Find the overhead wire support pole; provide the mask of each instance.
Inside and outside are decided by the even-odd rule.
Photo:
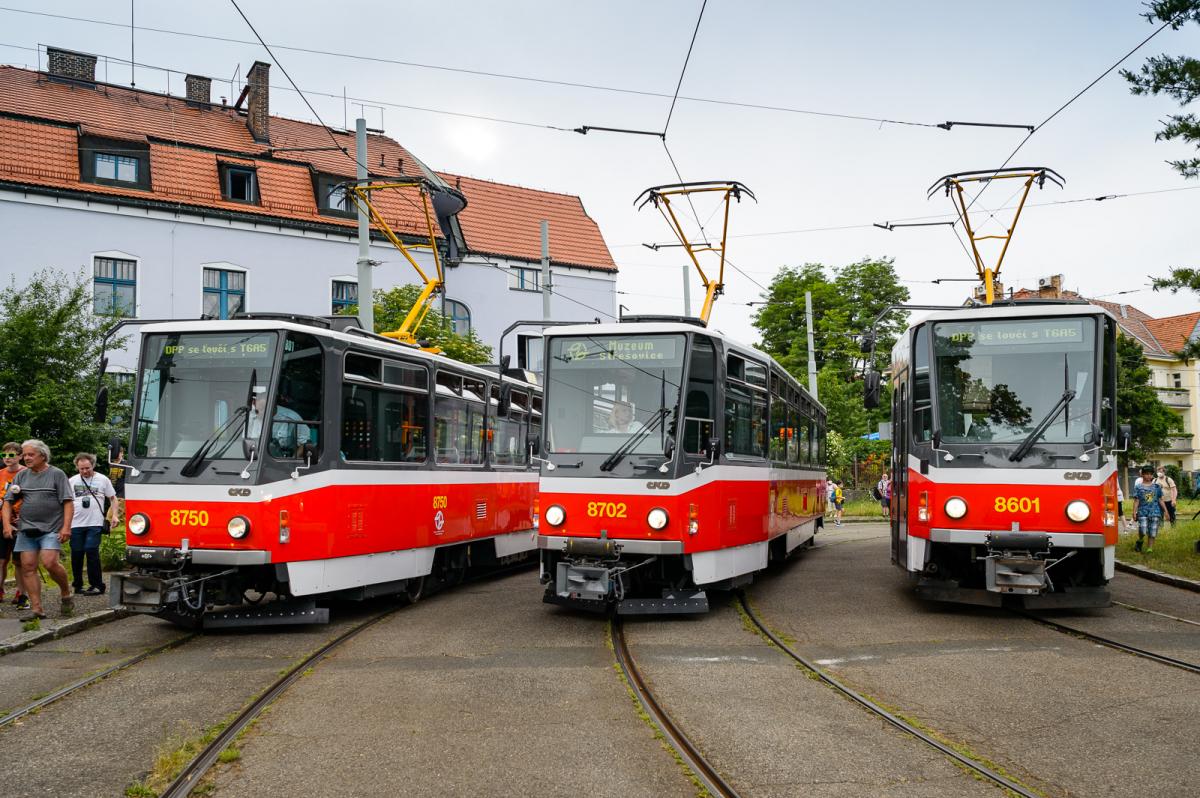
[[[365,329],[374,333],[373,300],[373,275],[371,271],[373,264],[370,258],[370,239],[369,210],[362,204],[356,202],[357,210],[358,255],[357,264],[359,319]],[[356,121],[356,150],[357,188],[366,187],[368,180],[368,172],[365,164],[367,148],[366,119],[360,117]]]

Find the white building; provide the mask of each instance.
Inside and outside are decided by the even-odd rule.
[[[236,104],[211,103],[209,78],[188,75],[184,98],[96,82],[94,56],[49,47],[46,72],[0,65],[0,273],[5,284],[46,268],[89,275],[97,310],[145,319],[224,318],[240,311],[326,315],[357,299],[355,216],[336,185],[356,176],[354,133],[269,115],[268,63],[256,62]],[[540,222],[549,220],[552,277],[551,318],[565,321],[614,317],[616,267],[598,228],[577,197],[433,172],[395,141],[381,134],[370,134],[365,158],[373,179],[422,176],[459,187],[469,203],[448,232],[462,258],[446,268],[445,312],[460,330],[470,326],[496,350],[503,330],[515,319],[542,319]],[[420,242],[426,226],[413,195],[380,191],[374,195],[388,223],[408,242]],[[420,280],[398,251],[373,230],[374,288],[387,288]],[[504,343],[516,363],[539,369],[540,349],[518,352],[516,333]],[[111,358],[117,371],[134,366],[133,352]],[[417,256],[427,273],[433,265],[427,249]],[[440,249],[447,250],[447,236],[439,233]]]

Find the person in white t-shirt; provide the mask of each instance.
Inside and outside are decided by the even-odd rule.
[[[99,595],[105,593],[100,556],[100,545],[104,521],[107,516],[110,523],[115,523],[115,489],[108,477],[95,472],[96,455],[88,453],[78,453],[74,460],[78,473],[68,480],[74,500],[74,513],[71,523],[71,561],[74,591],[82,596]],[[83,567],[86,558],[89,588],[83,590]]]

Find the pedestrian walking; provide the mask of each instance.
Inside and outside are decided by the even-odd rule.
[[[1164,467],[1159,466],[1155,482],[1159,485],[1163,492],[1163,500],[1169,522],[1173,528],[1176,523],[1176,503],[1178,495],[1178,489],[1175,481],[1166,472]]]
[[[14,551],[20,557],[21,573],[31,606],[21,620],[45,618],[41,597],[41,586],[36,572],[40,561],[61,591],[61,607],[64,614],[73,612],[73,599],[67,574],[60,562],[61,545],[70,538],[74,507],[71,487],[65,473],[49,463],[51,451],[43,441],[32,439],[21,444],[22,460],[26,468],[12,479],[2,508],[3,534],[8,537],[16,536]],[[21,501],[19,520],[13,512],[13,503]]]
[[[112,502],[113,506],[112,523],[115,528],[125,521],[125,484],[128,468],[124,463],[126,451],[124,444],[120,444],[110,462],[108,473],[108,477],[115,491],[115,497]]]
[[[14,580],[16,584],[13,605],[23,609],[27,604],[27,598],[23,595],[19,559],[13,556],[13,548],[15,544],[15,536],[0,535],[0,603],[4,598],[10,560],[13,564]],[[16,442],[6,442],[0,450],[0,458],[3,466],[0,470],[0,503],[6,496],[9,485],[18,473],[24,470],[24,466],[20,463],[21,445]],[[13,506],[14,515],[19,514],[19,502]]]
[[[107,531],[105,520],[111,525],[115,509],[112,501],[115,497],[115,489],[108,477],[94,472],[96,455],[88,453],[79,453],[73,459],[78,473],[69,479],[74,501],[74,510],[71,528],[71,548],[72,588],[75,593],[88,596],[102,595],[105,591],[101,566],[100,547],[102,534]],[[83,568],[85,560],[87,565],[88,589],[83,588]]]
[[[845,500],[842,480],[836,480],[835,483],[833,499],[835,510],[835,526],[841,526],[844,510],[844,504]]]
[[[1142,466],[1140,479],[1134,484],[1135,514],[1138,525],[1138,538],[1133,549],[1139,552],[1143,550],[1143,538],[1148,538],[1145,549],[1146,553],[1151,553],[1166,510],[1161,486],[1155,481],[1155,473],[1152,466]]]

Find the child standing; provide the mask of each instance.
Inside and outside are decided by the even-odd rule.
[[[1142,551],[1144,537],[1149,539],[1145,549],[1146,553],[1152,553],[1154,544],[1166,510],[1163,491],[1160,485],[1156,483],[1154,469],[1148,465],[1141,468],[1141,477],[1134,485],[1135,514],[1138,525],[1138,538],[1134,547],[1135,551]]]
[[[834,495],[835,517],[835,526],[841,526],[844,509],[844,499],[843,481],[839,479],[835,481]]]

